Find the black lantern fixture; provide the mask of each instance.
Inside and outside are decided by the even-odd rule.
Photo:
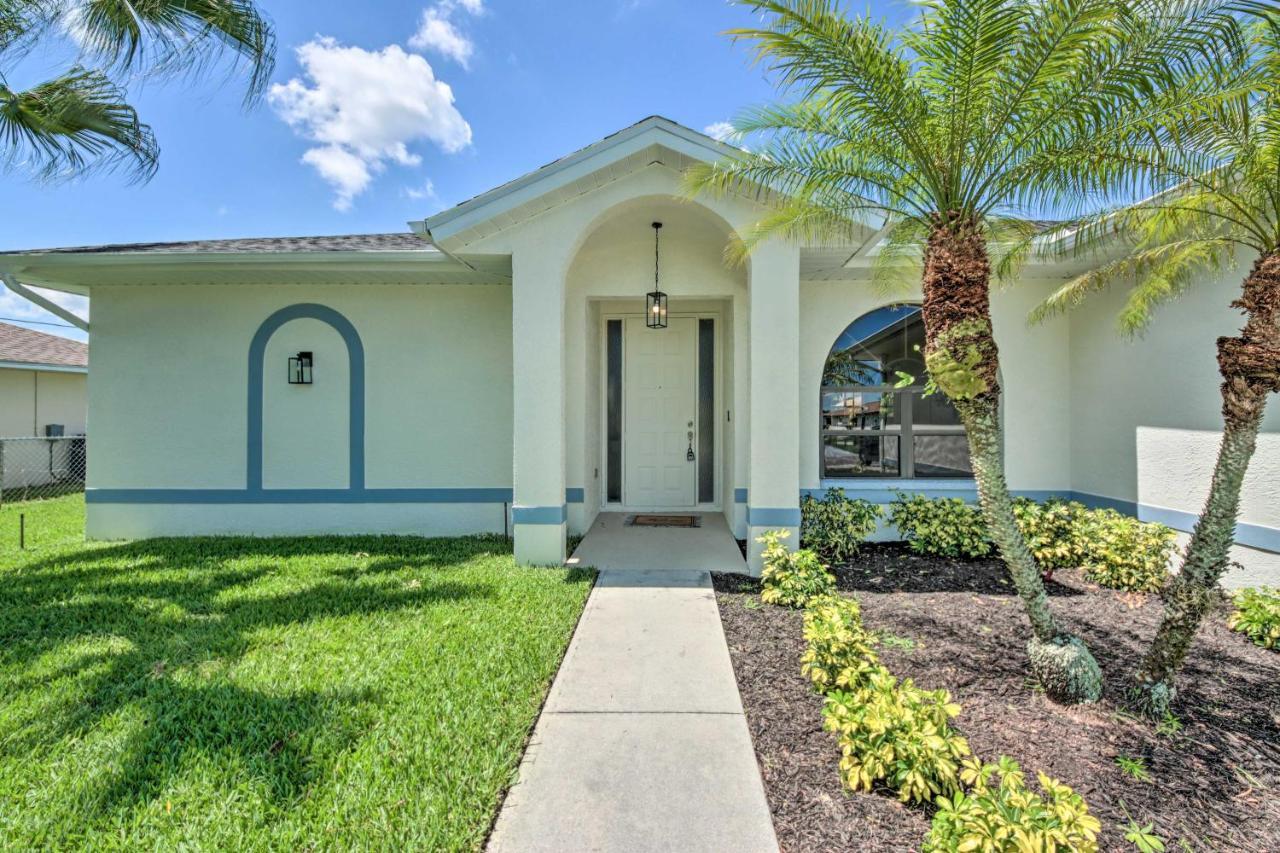
[[[668,299],[667,294],[661,291],[659,285],[659,236],[662,222],[653,222],[652,226],[655,233],[655,269],[654,290],[646,295],[646,325],[652,329],[666,329],[668,324]]]
[[[312,385],[313,363],[313,352],[299,352],[297,355],[288,359],[288,382],[292,385]]]

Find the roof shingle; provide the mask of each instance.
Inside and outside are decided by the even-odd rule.
[[[84,343],[6,323],[0,322],[0,362],[11,362],[72,367],[88,367],[88,347]]]
[[[400,233],[290,237],[229,239],[119,244],[28,250],[11,254],[95,254],[118,253],[153,254],[228,253],[290,253],[323,252],[435,251],[426,240],[411,232]]]

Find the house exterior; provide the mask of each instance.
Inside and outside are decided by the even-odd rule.
[[[512,531],[519,560],[546,565],[564,561],[566,534],[585,532],[600,512],[684,509],[723,513],[736,537],[752,540],[766,529],[798,527],[801,494],[840,485],[853,495],[887,503],[898,490],[974,498],[963,432],[945,399],[920,393],[918,291],[884,295],[869,280],[879,234],[839,247],[765,242],[740,266],[723,259],[729,239],[758,220],[764,208],[755,197],[686,199],[681,174],[691,163],[731,156],[735,149],[656,116],[396,234],[97,247],[0,255],[3,272],[24,283],[90,295],[93,308],[88,536],[95,539],[204,533],[299,534],[349,532],[448,534]],[[992,302],[1005,391],[1006,465],[1011,488],[1029,496],[1069,495],[1189,529],[1205,495],[1220,426],[1214,340],[1240,323],[1228,306],[1240,273],[1207,282],[1164,312],[1146,340],[1127,344],[1114,333],[1115,299],[1102,299],[1071,316],[1031,329],[1028,310],[1081,264],[1033,264]],[[1245,491],[1237,557],[1252,579],[1280,577],[1280,417],[1271,412]],[[667,306],[666,328],[648,329],[646,293],[654,289],[655,253]],[[311,384],[290,383],[309,355]],[[901,373],[915,377],[911,388],[894,389]]]
[[[66,436],[84,435],[87,423],[87,393],[88,347],[83,343],[0,321],[0,439],[34,439],[59,430]],[[19,442],[7,442],[12,447],[9,458],[0,450],[0,488],[13,489],[43,485],[46,480],[64,475],[76,463],[66,457],[69,446],[44,444],[35,450]]]

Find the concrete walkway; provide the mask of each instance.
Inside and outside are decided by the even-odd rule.
[[[741,569],[741,558],[727,530],[706,525],[700,530],[644,530],[608,525],[591,531],[579,550],[604,564],[521,765],[519,779],[508,795],[489,843],[490,851],[777,851],[777,842],[707,571],[626,568],[636,555],[629,546],[610,552],[601,543],[616,534],[685,534],[685,544],[698,546],[702,539],[727,538]],[[663,547],[649,550],[649,566],[683,563]]]

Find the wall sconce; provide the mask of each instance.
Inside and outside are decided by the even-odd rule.
[[[299,352],[297,355],[288,359],[288,382],[292,385],[310,385],[313,381],[313,352]]]
[[[655,234],[655,261],[654,290],[646,295],[646,325],[652,329],[665,329],[668,325],[668,298],[666,293],[662,292],[659,286],[659,236],[662,222],[653,222],[652,226]]]

